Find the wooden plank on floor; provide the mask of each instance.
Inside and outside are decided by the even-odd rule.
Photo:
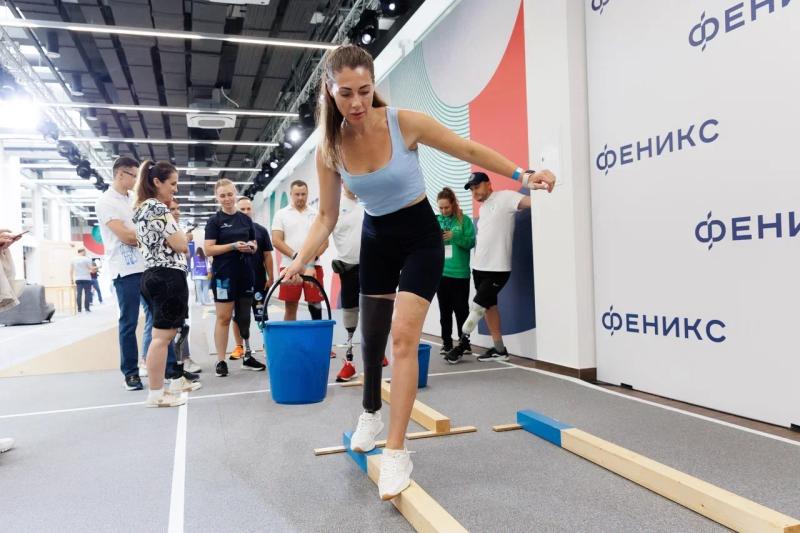
[[[410,418],[430,431],[437,433],[446,433],[450,431],[450,419],[422,402],[415,400]],[[390,385],[387,381],[382,381],[381,386],[381,396],[383,401],[390,403]]]
[[[492,426],[492,430],[495,432],[503,432],[517,430],[522,429],[522,425],[515,423],[509,424],[503,424]]]
[[[407,433],[406,438],[410,440],[455,435],[476,432],[477,428],[473,426],[465,426],[461,427],[453,428],[447,433],[437,433],[430,431]],[[328,447],[314,449],[314,454],[317,456],[344,453],[346,450],[344,446],[334,446]],[[376,442],[376,448],[384,448],[386,444],[386,440],[380,440]]]
[[[410,486],[399,495],[390,501],[408,521],[416,531],[423,533],[453,533],[466,532],[468,531],[437,502],[416,483],[412,480]],[[380,463],[379,454],[367,456],[367,468],[369,477],[377,485],[380,474]]]
[[[781,513],[626,449],[533,411],[518,411],[517,418],[523,429],[593,462],[654,492],[736,531],[746,531],[800,533],[800,520]]]
[[[800,521],[718,487],[577,429],[573,428],[562,431],[562,447],[607,469],[734,530],[747,531],[800,532]]]

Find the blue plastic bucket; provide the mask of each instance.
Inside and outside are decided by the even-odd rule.
[[[326,397],[330,362],[330,352],[333,338],[334,320],[305,320],[286,322],[267,322],[263,331],[264,343],[266,348],[271,395],[275,402],[281,404],[303,404],[320,402]]]
[[[425,344],[419,344],[418,349],[419,372],[418,379],[418,389],[424,388],[427,386],[430,357],[431,349],[431,345]]]
[[[330,357],[335,321],[331,319],[330,304],[323,288],[315,278],[303,276],[303,280],[315,283],[323,296],[328,309],[328,320],[311,320],[268,322],[267,308],[270,297],[281,282],[282,278],[275,283],[265,299],[263,314],[264,326],[262,330],[267,357],[271,396],[277,404],[306,404],[321,402],[326,397],[330,362]]]

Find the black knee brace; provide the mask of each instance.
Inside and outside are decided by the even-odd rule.
[[[322,307],[320,303],[308,303],[308,309],[313,321],[314,320],[322,320]]]

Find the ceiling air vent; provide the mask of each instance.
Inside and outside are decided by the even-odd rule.
[[[206,177],[215,177],[219,175],[219,170],[213,170],[208,167],[211,167],[212,163],[205,161],[188,161],[188,170],[186,170],[186,174],[193,176]]]
[[[187,113],[187,125],[191,128],[214,129],[233,128],[236,123],[236,116],[234,115],[211,113],[205,113],[200,110],[196,112]]]

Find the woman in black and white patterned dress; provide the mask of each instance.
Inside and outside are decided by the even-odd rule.
[[[152,340],[146,358],[150,391],[146,403],[146,407],[172,407],[182,405],[186,400],[163,390],[168,345],[174,338],[178,329],[182,327],[188,310],[188,288],[186,282],[187,262],[184,254],[188,251],[187,236],[180,228],[167,207],[177,192],[178,172],[171,163],[146,161],[140,166],[136,189],[136,201],[133,221],[136,227],[137,238],[145,260],[146,268],[141,281],[141,293],[153,312]]]

